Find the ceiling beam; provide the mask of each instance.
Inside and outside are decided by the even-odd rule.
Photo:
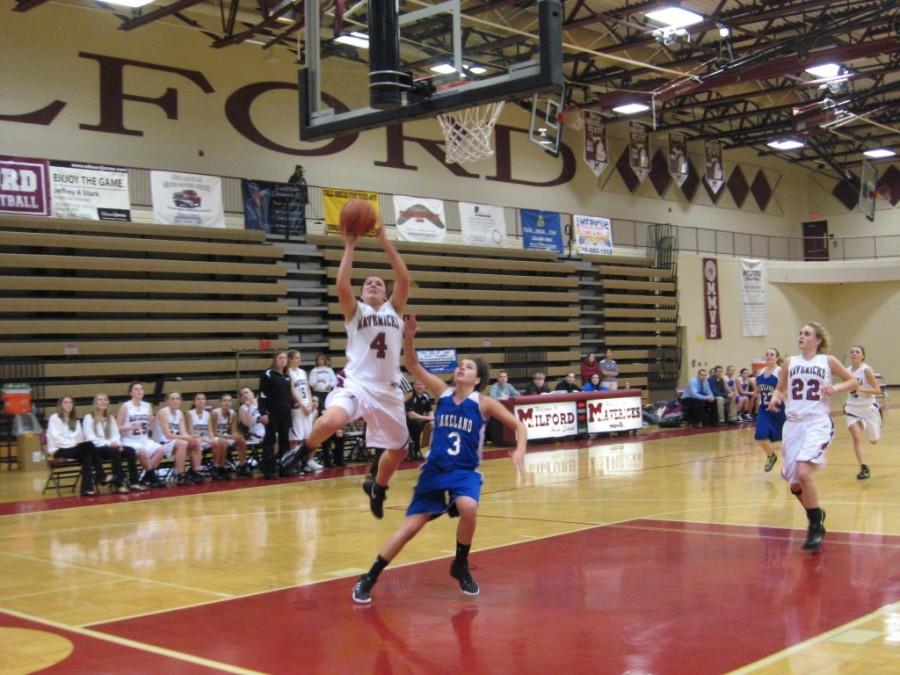
[[[173,3],[124,22],[119,27],[120,30],[129,31],[143,26],[162,18],[182,11],[203,1],[204,0],[177,0]]]

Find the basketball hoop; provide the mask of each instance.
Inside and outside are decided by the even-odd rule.
[[[494,127],[503,109],[504,100],[480,105],[469,108],[437,115],[445,140],[445,163],[470,163],[492,156],[494,152],[492,137]]]

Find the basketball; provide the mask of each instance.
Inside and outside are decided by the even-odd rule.
[[[376,214],[374,209],[368,201],[360,200],[349,200],[342,208],[340,214],[340,226],[342,231],[346,234],[359,237],[368,234],[373,231],[377,219]]]

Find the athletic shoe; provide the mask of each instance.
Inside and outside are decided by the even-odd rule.
[[[370,502],[370,509],[373,515],[378,519],[383,519],[383,504],[386,498],[387,487],[383,487],[377,484],[371,475],[367,475],[362,485],[362,488],[369,498]]]
[[[819,548],[826,533],[824,525],[825,517],[825,512],[823,508],[822,513],[822,519],[820,523],[812,524],[809,525],[807,537],[802,547],[805,550],[815,550]]]
[[[287,472],[293,467],[301,462],[303,458],[307,453],[307,448],[305,442],[301,442],[299,445],[285,453],[278,459],[278,465],[281,471]]]
[[[362,574],[353,587],[352,598],[355,603],[362,604],[370,604],[371,602],[370,592],[376,581],[376,579],[372,579],[368,574]]]
[[[128,487],[130,491],[135,492],[142,492],[147,490],[147,487],[138,483],[130,483]]]
[[[236,473],[236,477],[240,479],[246,479],[252,477],[252,469],[246,463],[239,466]]]
[[[311,472],[315,472],[322,471],[324,467],[320,464],[313,458],[310,458],[305,464],[305,469]]]
[[[466,562],[461,562],[454,560],[450,569],[450,575],[459,581],[460,587],[463,593],[470,596],[474,596],[478,595],[480,590],[478,585],[473,578]]]
[[[859,472],[855,478],[862,480],[870,478],[870,471],[867,465],[863,464]]]
[[[176,477],[175,482],[177,486],[184,486],[193,484],[193,480],[185,473],[179,473]]]
[[[764,472],[770,472],[773,468],[777,461],[777,456],[774,452],[768,455],[764,468]]]
[[[204,484],[206,481],[203,475],[196,471],[192,469],[187,473],[189,480],[198,485]]]

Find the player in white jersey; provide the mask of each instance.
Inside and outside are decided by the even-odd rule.
[[[290,435],[291,447],[297,447],[309,436],[317,410],[317,401],[311,393],[306,373],[300,366],[301,356],[299,352],[295,350],[287,351],[288,363],[286,372],[290,379],[296,401],[295,406],[292,411],[292,421]],[[320,471],[324,468],[311,456],[305,462],[305,469],[310,472]]]
[[[161,445],[152,440],[149,435],[154,421],[154,416],[150,404],[143,401],[144,395],[144,389],[142,384],[138,382],[131,382],[128,392],[130,399],[121,405],[117,414],[117,423],[121,436],[121,441],[123,446],[132,448],[145,471],[144,480],[150,487],[165,487],[164,483],[158,478],[155,471],[166,454]]]
[[[199,484],[205,482],[199,472],[201,466],[202,454],[199,440],[189,435],[184,420],[184,415],[181,409],[181,397],[179,392],[170,392],[166,398],[166,406],[162,407],[158,412],[154,429],[155,438],[162,446],[166,453],[167,457],[173,457],[175,468],[177,485],[189,485],[193,483]],[[189,451],[191,456],[192,469],[189,473],[185,473],[185,458]]]
[[[860,469],[856,479],[864,480],[870,478],[870,470],[865,461],[862,448],[863,432],[870,443],[876,444],[880,438],[883,418],[881,408],[875,398],[882,391],[874,371],[865,361],[865,349],[859,345],[853,345],[850,350],[850,361],[849,372],[858,382],[857,390],[849,394],[844,409],[846,421]]]
[[[400,361],[403,336],[403,322],[401,317],[409,295],[410,279],[408,270],[396,247],[388,240],[383,223],[377,223],[377,238],[393,271],[394,279],[393,289],[389,296],[385,281],[379,277],[369,277],[363,282],[361,298],[354,297],[352,283],[353,257],[357,237],[344,233],[345,246],[336,280],[337,292],[347,331],[346,363],[343,383],[328,394],[325,412],[316,421],[306,442],[298,448],[297,457],[288,459],[284,466],[304,460],[327,439],[348,423],[361,417],[366,421],[366,446],[387,449],[379,457],[376,478],[368,477],[362,485],[370,500],[370,507],[376,518],[381,518],[389,480],[406,455],[409,440],[401,382]]]
[[[198,441],[201,453],[209,450],[212,454],[213,463],[211,474],[212,480],[222,480],[228,478],[228,473],[225,468],[225,459],[227,444],[216,436],[213,432],[212,414],[206,407],[207,400],[204,393],[198,393],[194,396],[193,407],[186,416],[187,433]]]
[[[811,322],[801,328],[798,342],[801,353],[785,360],[779,374],[777,386],[770,399],[768,407],[770,412],[776,412],[778,405],[784,402],[786,418],[782,435],[782,448],[784,460],[781,476],[790,483],[791,491],[805,508],[809,523],[807,536],[802,548],[812,550],[820,546],[825,534],[825,511],[820,508],[818,492],[813,479],[816,469],[825,465],[825,451],[834,436],[834,426],[830,416],[830,398],[833,393],[856,390],[858,383],[836,358],[825,353],[829,343],[827,333],[819,323]],[[837,385],[831,381],[834,373],[844,381]]]
[[[237,450],[238,458],[237,477],[242,478],[250,477],[251,473],[246,463],[247,447],[245,439],[239,430],[238,425],[239,414],[232,409],[232,396],[226,393],[220,397],[220,407],[215,409],[211,413],[215,436],[223,443],[227,459],[227,452],[233,448]]]

